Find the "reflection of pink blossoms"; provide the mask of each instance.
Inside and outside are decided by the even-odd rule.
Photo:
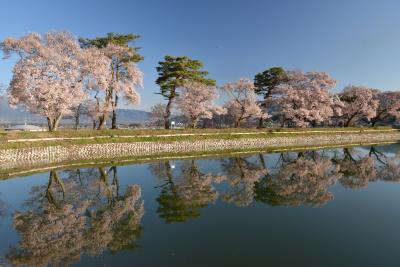
[[[232,158],[222,163],[226,172],[226,181],[229,185],[229,190],[223,193],[222,196],[223,201],[229,203],[233,203],[240,207],[244,207],[249,205],[253,201],[254,193],[254,187],[255,183],[259,181],[267,172],[267,170],[253,165],[245,159],[241,158]]]
[[[55,183],[49,186],[35,189],[34,195],[29,201],[32,208],[26,212],[16,212],[14,216],[14,226],[21,238],[19,246],[11,249],[7,256],[8,260],[14,265],[47,266],[69,265],[79,260],[83,253],[87,253],[91,255],[99,255],[105,250],[117,251],[124,248],[129,248],[133,246],[133,242],[140,233],[140,222],[144,212],[143,201],[140,200],[141,194],[140,186],[135,185],[129,186],[123,196],[110,196],[106,185],[99,193],[99,186],[90,186],[99,179],[94,172],[80,172],[75,175],[83,176],[83,182],[89,182],[83,186],[76,178],[69,178],[61,182],[62,188]],[[51,199],[64,198],[57,201],[45,201],[38,196],[48,196],[51,190]],[[57,179],[58,175],[51,174],[51,179]],[[66,191],[59,195],[61,188]],[[109,197],[114,198],[111,203]]]
[[[303,158],[295,159],[295,162],[284,165],[272,179],[269,179],[266,186],[270,190],[274,192],[274,201],[281,205],[293,206],[304,205],[319,206],[324,204],[333,199],[333,194],[326,190],[335,183],[340,175],[338,175],[338,169],[334,167],[329,159],[318,159],[312,160]]]
[[[374,159],[371,157],[367,157],[356,161],[348,159],[339,162],[340,172],[344,175],[340,180],[341,184],[346,187],[353,188],[359,188],[366,187],[369,182],[376,180],[377,176]]]

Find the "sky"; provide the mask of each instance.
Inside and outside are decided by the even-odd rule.
[[[128,1],[116,0],[108,1],[42,0],[28,1],[18,0],[2,2],[0,21],[0,41],[9,36],[20,37],[30,32],[44,33],[53,30],[61,30],[70,31],[78,37],[92,38],[104,35],[109,32],[138,34],[142,36],[137,43],[145,60],[138,65],[144,73],[144,87],[139,90],[142,100],[140,105],[131,108],[149,110],[152,105],[163,100],[161,96],[155,94],[159,89],[155,82],[157,75],[155,68],[165,55],[186,56],[200,60],[204,63],[204,69],[210,72],[210,78],[216,79],[218,86],[245,77],[252,79],[255,74],[271,67],[280,66],[286,69],[300,69],[306,71],[325,71],[337,80],[337,86],[334,90],[339,91],[348,84],[359,85],[386,90],[400,90],[400,1],[390,0],[274,0],[136,0]],[[0,60],[0,85],[7,86],[12,75],[13,60]]]

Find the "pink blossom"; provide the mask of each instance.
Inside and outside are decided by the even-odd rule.
[[[341,110],[342,116],[344,122],[344,126],[348,126],[352,125],[354,121],[359,119],[364,118],[370,119],[376,116],[377,112],[376,111],[379,105],[379,100],[375,99],[375,96],[377,91],[373,89],[360,86],[356,86],[350,85],[345,87],[342,93],[339,94],[340,99],[343,104],[343,106]]]
[[[334,115],[340,111],[336,106],[341,104],[335,97],[331,95],[329,91],[335,86],[336,81],[326,73],[322,72],[309,72],[305,73],[301,71],[290,71],[287,72],[289,80],[287,83],[281,86],[281,96],[276,101],[279,107],[279,113],[284,122],[289,122],[298,127],[306,127],[310,125],[316,125],[328,121]]]
[[[239,127],[242,121],[250,118],[254,118],[267,117],[267,113],[262,111],[257,103],[257,99],[256,95],[254,91],[255,89],[254,84],[251,80],[244,78],[238,79],[238,81],[226,84],[223,88],[228,95],[230,99],[224,106],[227,110],[227,113],[234,119],[235,127]]]
[[[223,114],[227,112],[224,108],[215,106],[213,102],[218,97],[217,92],[217,88],[214,86],[210,86],[194,82],[190,82],[182,86],[180,95],[177,100],[177,106],[184,116],[189,120],[191,129],[195,127],[199,119],[211,119],[214,114]]]

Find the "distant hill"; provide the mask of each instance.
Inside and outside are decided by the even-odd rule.
[[[24,123],[25,119],[30,123],[38,124],[45,123],[46,123],[46,121],[43,117],[29,113],[19,108],[15,109],[10,108],[8,104],[5,99],[1,98],[0,99],[0,123],[5,124],[5,123],[20,124]]]
[[[20,108],[15,109],[11,109],[7,103],[5,99],[0,98],[0,124],[22,124],[26,121],[30,124],[45,124],[47,120],[43,117],[25,111]],[[129,109],[118,109],[117,111],[118,123],[124,124],[141,123],[146,122],[149,118],[149,112],[139,110]],[[81,117],[81,123],[87,124],[91,123],[88,117]],[[73,120],[64,120],[60,123],[71,123]]]
[[[125,109],[117,109],[117,114],[118,122],[121,123],[127,124],[132,123],[142,123],[148,121],[150,117],[150,112],[142,111],[143,110]]]

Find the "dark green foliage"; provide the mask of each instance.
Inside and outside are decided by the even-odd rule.
[[[175,190],[175,184],[169,184],[168,187],[163,188],[160,195],[157,199],[159,206],[157,209],[160,217],[165,220],[166,223],[185,222],[190,219],[200,217],[200,208],[201,208],[207,205],[188,205],[185,200],[181,198]]]
[[[200,69],[203,67],[203,63],[200,61],[191,59],[185,56],[181,57],[165,56],[164,61],[159,62],[159,66],[155,67],[159,75],[156,82],[160,87],[160,93],[168,102],[166,108],[165,116],[164,120],[165,124],[165,129],[169,129],[170,125],[169,118],[171,113],[172,103],[173,99],[179,96],[177,89],[182,86],[187,82],[195,82],[211,86],[216,84],[215,80],[210,79],[206,78],[208,72]]]
[[[122,53],[107,56],[111,57],[112,63],[111,65],[112,69],[111,73],[114,79],[118,82],[119,78],[127,75],[128,71],[125,65],[129,65],[131,63],[136,63],[144,59],[137,51],[139,47],[130,46],[130,43],[134,43],[136,39],[140,37],[139,35],[130,34],[126,34],[108,33],[106,37],[98,37],[94,39],[80,38],[80,43],[83,48],[91,47],[104,48],[108,45],[112,45],[125,48],[128,50]],[[117,117],[116,110],[118,103],[119,95],[112,89],[114,88],[110,87],[107,93],[106,99],[111,100],[113,108],[112,113],[112,129],[118,129],[117,121]],[[98,129],[102,129],[104,127],[104,123],[107,118],[103,114],[99,121]]]
[[[286,73],[284,69],[280,67],[274,67],[257,74],[254,79],[255,91],[257,94],[261,95],[266,99],[270,98],[275,92],[273,91],[280,85],[288,81],[288,78]]]
[[[271,206],[280,206],[283,201],[282,202],[282,197],[281,197],[273,191],[271,187],[268,186],[268,182],[270,178],[270,177],[267,176],[257,182],[255,182],[254,191],[254,199],[255,201],[267,204]]]
[[[129,43],[134,43],[137,39],[141,37],[140,35],[130,34],[107,33],[107,36],[103,37],[99,37],[92,39],[84,38],[80,38],[79,41],[83,48],[94,46],[98,48],[102,48],[107,46],[108,44],[112,44],[123,47],[128,47],[134,52],[132,56],[121,59],[119,61],[126,62],[138,62],[143,60],[143,57],[136,52],[141,48],[139,47],[133,47],[129,46]]]
[[[208,85],[214,85],[216,84],[215,80],[207,79],[208,71],[200,70],[203,66],[203,63],[200,61],[191,59],[185,56],[181,57],[165,56],[165,61],[159,62],[159,66],[155,67],[159,75],[156,82],[160,87],[160,94],[164,96],[167,99],[173,98],[179,95],[175,90],[184,84],[186,82],[196,82]]]

